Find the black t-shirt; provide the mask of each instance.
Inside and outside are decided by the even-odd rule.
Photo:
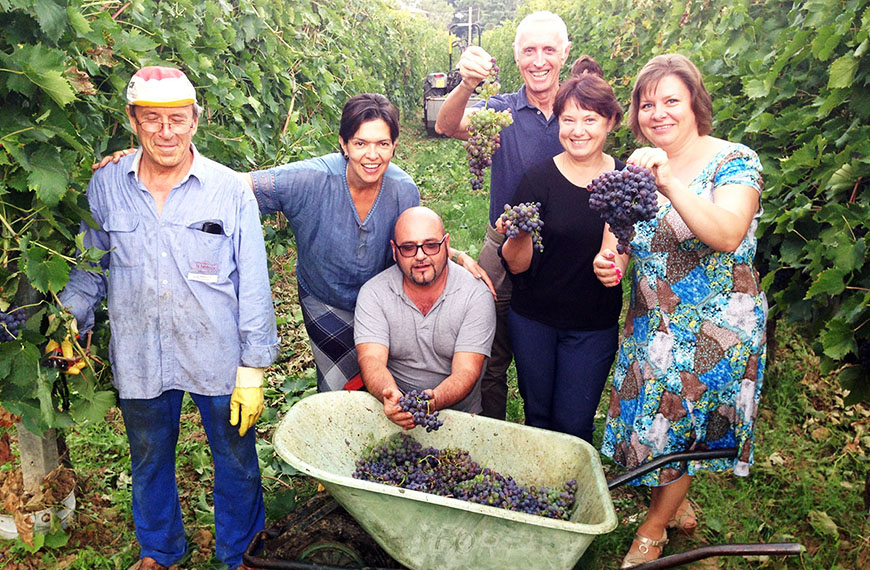
[[[547,159],[531,168],[525,173],[511,203],[541,202],[540,217],[543,222],[542,237],[544,251],[533,250],[533,258],[529,270],[515,275],[510,273],[513,284],[511,308],[522,316],[556,328],[576,330],[603,330],[617,325],[622,303],[622,287],[604,287],[593,272],[593,259],[600,250],[604,224],[598,212],[590,208],[588,203],[589,191],[573,184],[558,170],[553,159]],[[618,171],[625,167],[625,163],[615,159],[615,167]]]

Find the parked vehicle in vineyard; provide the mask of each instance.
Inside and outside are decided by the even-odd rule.
[[[458,26],[454,24],[449,28],[451,40],[448,52],[448,72],[441,71],[429,73],[424,80],[423,93],[423,122],[429,136],[436,136],[435,124],[438,113],[447,95],[462,81],[458,69],[454,69],[452,64],[454,50],[460,54],[468,46],[469,40],[454,35]],[[475,32],[477,35],[477,45],[480,45],[481,37],[481,27],[477,24],[472,24],[472,30],[468,37],[473,39]],[[473,95],[468,102],[468,106],[472,106],[482,99]]]

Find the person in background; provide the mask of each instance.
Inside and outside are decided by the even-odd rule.
[[[596,277],[592,268],[593,259],[601,248],[616,249],[616,239],[596,211],[590,209],[588,184],[603,172],[623,169],[625,164],[605,153],[604,148],[609,133],[620,124],[623,112],[608,83],[596,75],[586,74],[570,78],[559,88],[554,105],[554,114],[558,120],[563,152],[527,170],[510,204],[540,202],[539,215],[544,224],[542,230],[543,252],[534,248],[531,233],[520,230],[518,236],[506,240],[500,251],[513,282],[513,289],[508,317],[511,342],[514,350],[519,391],[523,399],[526,424],[578,436],[591,443],[594,417],[618,344],[618,321],[622,304],[621,290],[616,287],[606,287]],[[500,233],[506,232],[500,219],[497,228]]]
[[[511,200],[523,175],[531,167],[564,151],[559,140],[559,125],[552,108],[559,88],[560,71],[567,60],[571,45],[565,24],[558,15],[545,11],[530,13],[518,25],[513,46],[515,60],[523,80],[523,85],[518,92],[497,95],[489,100],[488,106],[497,111],[510,109],[514,123],[501,131],[500,147],[493,156],[491,170],[489,220],[484,243],[478,261],[492,280],[496,292],[497,329],[490,360],[482,382],[483,415],[500,419],[505,419],[507,398],[507,371],[513,357],[508,330],[507,313],[511,300],[511,283],[498,255],[498,249],[505,237],[494,229],[505,204]],[[468,140],[469,114],[482,107],[482,102],[467,110],[466,106],[476,87],[487,75],[493,64],[491,56],[479,46],[469,46],[462,54],[458,66],[462,81],[447,97],[438,114],[435,127],[437,132],[457,139]]]
[[[382,401],[387,418],[407,430],[415,426],[411,412],[402,412],[398,405],[399,398],[410,390],[427,391],[432,395],[429,405],[431,411],[449,408],[475,413],[481,412],[480,380],[495,332],[495,308],[491,293],[468,272],[460,270],[448,257],[449,237],[439,216],[429,208],[419,207],[406,210],[398,218],[391,246],[396,264],[369,280],[360,291],[355,313],[355,337],[362,376],[368,391]]]
[[[700,470],[722,471],[732,469],[735,475],[746,476],[753,461],[753,433],[765,366],[765,325],[768,308],[753,263],[756,250],[755,230],[761,212],[762,166],[753,150],[712,136],[712,103],[699,71],[684,55],[668,54],[653,58],[641,69],[633,89],[630,111],[631,128],[639,141],[653,145],[637,149],[627,161],[651,169],[659,191],[659,210],[655,220],[636,224],[636,235],[631,244],[633,267],[631,300],[616,365],[601,452],[629,468],[666,453],[698,449],[737,448],[737,458],[671,464],[636,479],[634,483],[652,487],[650,507],[623,562],[625,568],[660,557],[670,527],[690,533],[698,523],[687,495],[693,476]],[[629,259],[604,246],[594,262],[596,275],[605,286],[617,285]]]
[[[603,78],[603,71],[599,64],[589,55],[582,55],[576,59],[572,65],[571,72],[572,77],[580,76],[586,74],[591,74]]]
[[[59,298],[84,332],[94,325],[94,307],[106,296],[110,318],[112,367],[131,453],[133,516],[141,553],[131,570],[163,570],[183,557],[187,547],[175,477],[175,459],[182,399],[186,391],[198,407],[214,461],[214,508],[217,557],[231,568],[242,568],[242,553],[254,535],[263,528],[265,514],[253,426],[263,409],[263,371],[277,356],[278,346],[263,236],[256,201],[233,171],[200,155],[192,144],[200,112],[192,84],[180,70],[157,66],[141,68],[132,78],[126,90],[128,123],[141,144],[138,152],[94,173],[86,192],[96,228],[83,224],[84,245],[109,252],[100,260],[101,273],[74,269]]]

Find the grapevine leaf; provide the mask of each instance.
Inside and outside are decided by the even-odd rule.
[[[863,266],[866,253],[864,238],[861,238],[854,243],[848,243],[839,245],[836,249],[835,254],[835,263],[837,267],[848,272],[861,268]]]
[[[768,95],[769,90],[763,81],[758,79],[752,79],[747,81],[744,87],[744,91],[747,97],[751,99],[755,99],[764,97]]]
[[[95,423],[101,421],[109,409],[115,405],[116,400],[114,391],[98,391],[93,394],[93,397],[88,399],[82,398],[77,399],[71,404],[70,411],[71,416],[78,422],[90,422]]]
[[[831,268],[823,270],[819,273],[816,279],[812,284],[803,299],[810,299],[818,295],[826,295],[833,296],[842,293],[845,288],[844,278],[848,272],[840,268]]]
[[[857,353],[857,345],[854,338],[854,332],[849,324],[841,319],[833,319],[827,323],[825,330],[821,332],[820,337],[823,347],[823,351],[825,355],[835,360],[840,360],[850,353]]]
[[[37,197],[50,207],[56,206],[66,191],[69,181],[68,172],[56,147],[43,144],[33,155],[30,167],[30,173],[28,177],[28,187],[36,191]]]
[[[155,49],[157,45],[151,38],[141,33],[137,30],[132,30],[121,42],[121,38],[118,38],[118,45],[123,53],[129,56],[138,57],[139,53],[148,52]]]
[[[75,93],[63,75],[63,69],[60,65],[63,59],[63,54],[58,58],[58,53],[54,52],[43,46],[36,45],[30,49],[22,48],[23,55],[28,55],[27,60],[21,62],[26,77],[44,91],[59,105],[63,107],[75,100]]]
[[[841,370],[838,376],[841,384],[844,388],[850,391],[849,395],[844,399],[844,403],[848,406],[860,402],[870,402],[870,373],[861,366],[847,366]]]
[[[834,61],[831,65],[828,84],[828,89],[846,88],[852,85],[855,73],[858,67],[859,60],[851,55],[845,55]]]
[[[21,345],[14,343],[3,343],[13,345],[10,356],[12,358],[4,358],[9,366],[4,376],[11,383],[23,387],[29,388],[34,382],[37,375],[38,363],[40,357],[40,353],[36,346],[28,343]]]
[[[33,246],[23,252],[24,270],[33,287],[42,293],[47,293],[51,291],[60,291],[67,283],[69,276],[69,268],[66,261],[58,255],[49,252],[37,246]]]
[[[86,18],[73,7],[69,6],[67,9],[67,16],[69,19],[70,24],[80,37],[84,37],[90,33],[92,29]]]
[[[59,38],[64,30],[68,22],[67,13],[64,7],[53,0],[34,0],[33,10],[40,27],[49,38]]]

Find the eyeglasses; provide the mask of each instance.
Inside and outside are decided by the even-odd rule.
[[[137,124],[141,127],[143,131],[150,133],[156,133],[161,131],[164,124],[168,124],[170,131],[174,134],[185,134],[193,128],[193,121],[150,121],[140,121],[136,119]]]
[[[440,250],[443,243],[447,238],[449,234],[445,234],[439,242],[428,242],[421,244],[402,244],[396,246],[401,256],[408,258],[415,257],[419,249],[422,249],[424,254],[428,256],[436,255]]]

